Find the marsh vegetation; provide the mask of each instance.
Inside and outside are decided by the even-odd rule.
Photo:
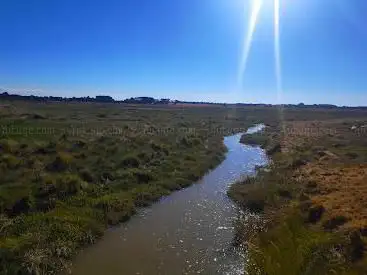
[[[116,104],[3,101],[0,107],[1,130],[0,147],[1,154],[0,161],[1,176],[0,183],[0,214],[1,274],[38,274],[46,272],[55,272],[65,268],[80,247],[96,242],[106,228],[128,219],[140,207],[147,206],[173,191],[190,185],[223,160],[225,148],[222,142],[223,136],[244,130],[259,119],[259,114],[274,113],[272,109],[264,111],[257,108],[247,109],[228,109],[221,107],[191,108],[172,106],[146,105],[140,106]]]
[[[267,169],[260,169],[256,177],[247,179],[232,186],[228,194],[245,209],[261,216],[265,224],[260,230],[251,230],[252,225],[244,222],[239,228],[238,236],[242,237],[239,243],[247,247],[249,260],[246,270],[251,274],[367,274],[367,267],[365,254],[367,221],[366,210],[366,178],[367,145],[363,126],[367,123],[366,117],[349,117],[307,121],[307,112],[303,121],[287,121],[282,126],[275,124],[267,128],[263,133],[250,137],[244,136],[242,141],[260,145],[266,149],[273,148],[274,142],[279,149],[272,154],[272,162]]]
[[[81,247],[95,243],[103,234],[106,228],[127,220],[141,207],[149,205],[171,192],[189,186],[224,159],[223,136],[243,131],[249,126],[261,122],[271,126],[278,125],[279,111],[277,107],[248,106],[244,107],[224,106],[145,105],[53,102],[4,101],[0,105],[1,130],[0,135],[0,274],[34,274],[55,273],[67,267],[75,254]],[[366,115],[364,111],[346,109],[318,110],[306,110],[292,107],[284,110],[285,121],[309,120],[350,117],[360,119]],[[356,142],[334,135],[332,143],[340,158],[356,165],[365,162],[365,148],[362,141]],[[260,199],[254,205],[260,210],[267,209],[262,204],[276,201],[278,196],[270,195],[270,202]],[[312,156],[309,146],[306,155],[304,147],[309,143],[304,141],[296,154]],[[271,142],[266,147],[275,152],[279,152],[279,144]],[[246,199],[245,192],[239,191],[237,202]],[[295,169],[300,163],[290,157],[286,162],[293,163]],[[337,124],[349,130],[352,122]],[[276,191],[280,194],[290,194]],[[338,217],[337,223],[342,223]]]

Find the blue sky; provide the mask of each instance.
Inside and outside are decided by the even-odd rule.
[[[244,77],[243,87],[239,90],[236,80],[250,8],[244,9],[244,0],[62,0],[1,0],[0,8],[0,87],[23,93],[35,93],[44,95],[80,96],[108,94],[116,98],[136,96],[168,97],[173,99],[221,102],[255,102],[276,103],[272,0],[266,0],[260,15]],[[363,15],[367,7],[367,0],[281,0],[281,53],[284,103],[329,103],[341,105],[367,105],[367,18]]]

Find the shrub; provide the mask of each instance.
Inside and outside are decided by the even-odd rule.
[[[31,114],[30,117],[30,118],[38,120],[36,119],[44,119],[48,118],[40,114],[34,113],[35,114]]]
[[[231,186],[228,192],[229,196],[238,203],[239,203],[242,208],[247,209],[251,212],[261,212],[264,210],[266,203],[266,196],[267,196],[265,188],[257,184],[250,184],[236,183]],[[250,179],[246,179],[246,181],[250,181]]]
[[[62,175],[57,178],[55,186],[57,195],[61,198],[65,198],[69,196],[74,195],[78,193],[82,190],[87,188],[88,184],[84,181],[80,179],[77,175],[69,174],[64,174],[66,175]]]
[[[95,203],[96,207],[103,210],[104,216],[107,223],[113,225],[128,219],[135,213],[135,209],[134,204],[131,198],[128,194],[122,193],[118,193],[120,194],[116,194],[106,195],[97,199]]]
[[[19,146],[18,142],[14,140],[10,139],[1,139],[0,142],[0,151],[2,151],[6,153],[15,153],[17,150]]]
[[[307,157],[301,156],[300,156],[297,158],[292,160],[290,166],[288,166],[292,169],[296,169],[299,168],[299,167],[307,164],[308,162],[308,161]]]
[[[276,153],[281,152],[281,145],[280,143],[276,143],[272,145],[267,148],[266,153],[269,155],[274,155]]]
[[[365,252],[365,244],[361,237],[360,233],[355,231],[353,232],[351,232],[348,237],[348,254],[352,262],[355,262],[361,259],[363,256]]]
[[[34,147],[36,147],[33,152],[35,154],[45,155],[51,153],[51,152],[55,152],[55,148],[53,148],[50,152],[50,147],[45,144],[38,144]]]
[[[262,133],[257,133],[253,134],[245,134],[241,136],[240,142],[245,144],[252,145],[258,145],[262,147],[263,148],[265,148],[269,142],[269,137],[265,135]]]
[[[179,144],[184,146],[185,147],[192,147],[192,141],[189,137],[185,136],[183,138],[182,136],[179,140]]]
[[[148,183],[148,182],[153,180],[154,179],[153,175],[150,171],[146,170],[132,169],[132,171],[131,171],[137,180],[137,181],[139,184],[143,184]]]
[[[282,275],[305,274],[337,274],[347,268],[343,259],[343,253],[334,253],[343,241],[341,237],[337,236],[333,236],[327,233],[314,231],[306,227],[298,214],[294,213],[282,220],[274,227],[267,230],[259,234],[258,237],[251,239],[249,247],[247,270],[248,274],[263,274]]]
[[[50,171],[57,172],[61,172],[66,170],[69,168],[73,161],[73,156],[67,153],[63,152],[59,153],[58,154],[54,160],[54,161],[47,165],[47,169]]]
[[[119,181],[125,182],[129,182],[134,183],[136,182],[136,178],[133,172],[134,171],[136,170],[132,169],[126,169],[128,170],[121,169],[117,169],[119,170],[115,171],[115,179]]]
[[[324,222],[323,225],[324,229],[329,230],[333,230],[346,223],[349,220],[346,217],[342,216],[338,215],[340,216],[333,217]]]
[[[122,159],[120,163],[120,167],[128,167],[135,168],[139,167],[140,163],[139,158],[134,155],[127,155]]]
[[[347,152],[345,155],[350,158],[352,159],[356,159],[359,155],[357,153],[353,152]]]
[[[188,155],[185,155],[184,159],[190,161],[195,161],[196,159],[195,155],[190,155],[192,154]]]
[[[192,144],[195,146],[201,145],[202,143],[202,141],[198,138],[193,138],[192,140]]]
[[[153,157],[151,153],[145,152],[139,152],[137,155],[138,159],[144,162],[149,162],[152,158]]]
[[[20,185],[10,185],[4,186],[0,189],[0,213],[6,213],[7,215],[12,217],[23,213],[27,213],[29,211],[33,208],[34,202],[31,192],[30,188],[23,187]]]
[[[182,178],[177,178],[175,181],[177,185],[178,185],[182,188],[184,188],[190,186],[192,182],[190,180]]]
[[[151,142],[150,144],[151,148],[155,151],[159,151],[163,148],[162,147],[161,145],[154,142]]]
[[[320,220],[322,216],[325,211],[325,208],[321,205],[314,205],[310,207],[308,211],[308,216],[307,221],[311,223],[315,223],[319,221]]]
[[[112,171],[103,171],[100,176],[100,180],[103,182],[107,182],[115,180],[115,179],[114,175]]]
[[[288,199],[292,199],[293,196],[292,195],[291,191],[285,188],[280,186],[277,190],[278,195],[281,197]]]
[[[172,179],[169,180],[161,181],[158,183],[161,187],[170,191],[173,191],[181,189],[181,186]]]
[[[93,182],[94,180],[94,178],[92,174],[89,170],[85,168],[86,169],[83,169],[79,172],[81,179],[89,183]]]
[[[0,157],[0,163],[3,163],[6,167],[6,168],[10,169],[14,169],[18,168],[20,164],[20,160],[16,157],[12,155],[8,154],[5,154]]]
[[[141,186],[134,188],[131,192],[135,205],[140,207],[143,206],[148,206],[152,203],[156,201],[161,197],[164,195],[168,194],[166,190],[160,186],[158,185],[141,185]]]
[[[87,146],[87,143],[81,140],[79,140],[75,142],[73,146],[75,148],[83,148]]]

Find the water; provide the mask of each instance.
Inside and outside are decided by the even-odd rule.
[[[226,192],[229,186],[244,175],[254,174],[255,165],[262,165],[266,163],[267,159],[264,151],[257,147],[246,146],[239,143],[241,133],[224,138],[225,145],[229,148],[224,162],[201,179],[198,183],[162,199],[152,206],[141,211],[128,222],[107,231],[104,237],[96,244],[86,249],[76,258],[72,270],[72,274],[83,275],[98,275],[102,274],[111,275],[117,274],[126,275],[148,275],[215,274],[225,274],[232,275],[243,274],[243,260],[240,252],[235,249],[232,245],[234,230],[233,224],[239,210],[227,196]],[[247,133],[253,133],[262,129],[263,124],[249,129]]]

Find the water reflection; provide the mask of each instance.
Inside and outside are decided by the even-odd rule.
[[[225,145],[229,148],[225,161],[205,176],[196,184],[164,198],[158,203],[141,211],[128,222],[107,232],[103,239],[95,245],[87,249],[77,257],[72,270],[72,274],[97,274],[121,274],[125,275],[136,274],[165,274],[169,275],[180,274],[243,274],[243,261],[240,251],[232,245],[235,231],[234,225],[239,210],[226,195],[229,185],[244,175],[253,174],[255,166],[265,164],[267,160],[264,151],[257,147],[245,146],[239,143],[241,133],[224,138]],[[249,133],[260,130],[265,126],[261,125],[250,129]]]

